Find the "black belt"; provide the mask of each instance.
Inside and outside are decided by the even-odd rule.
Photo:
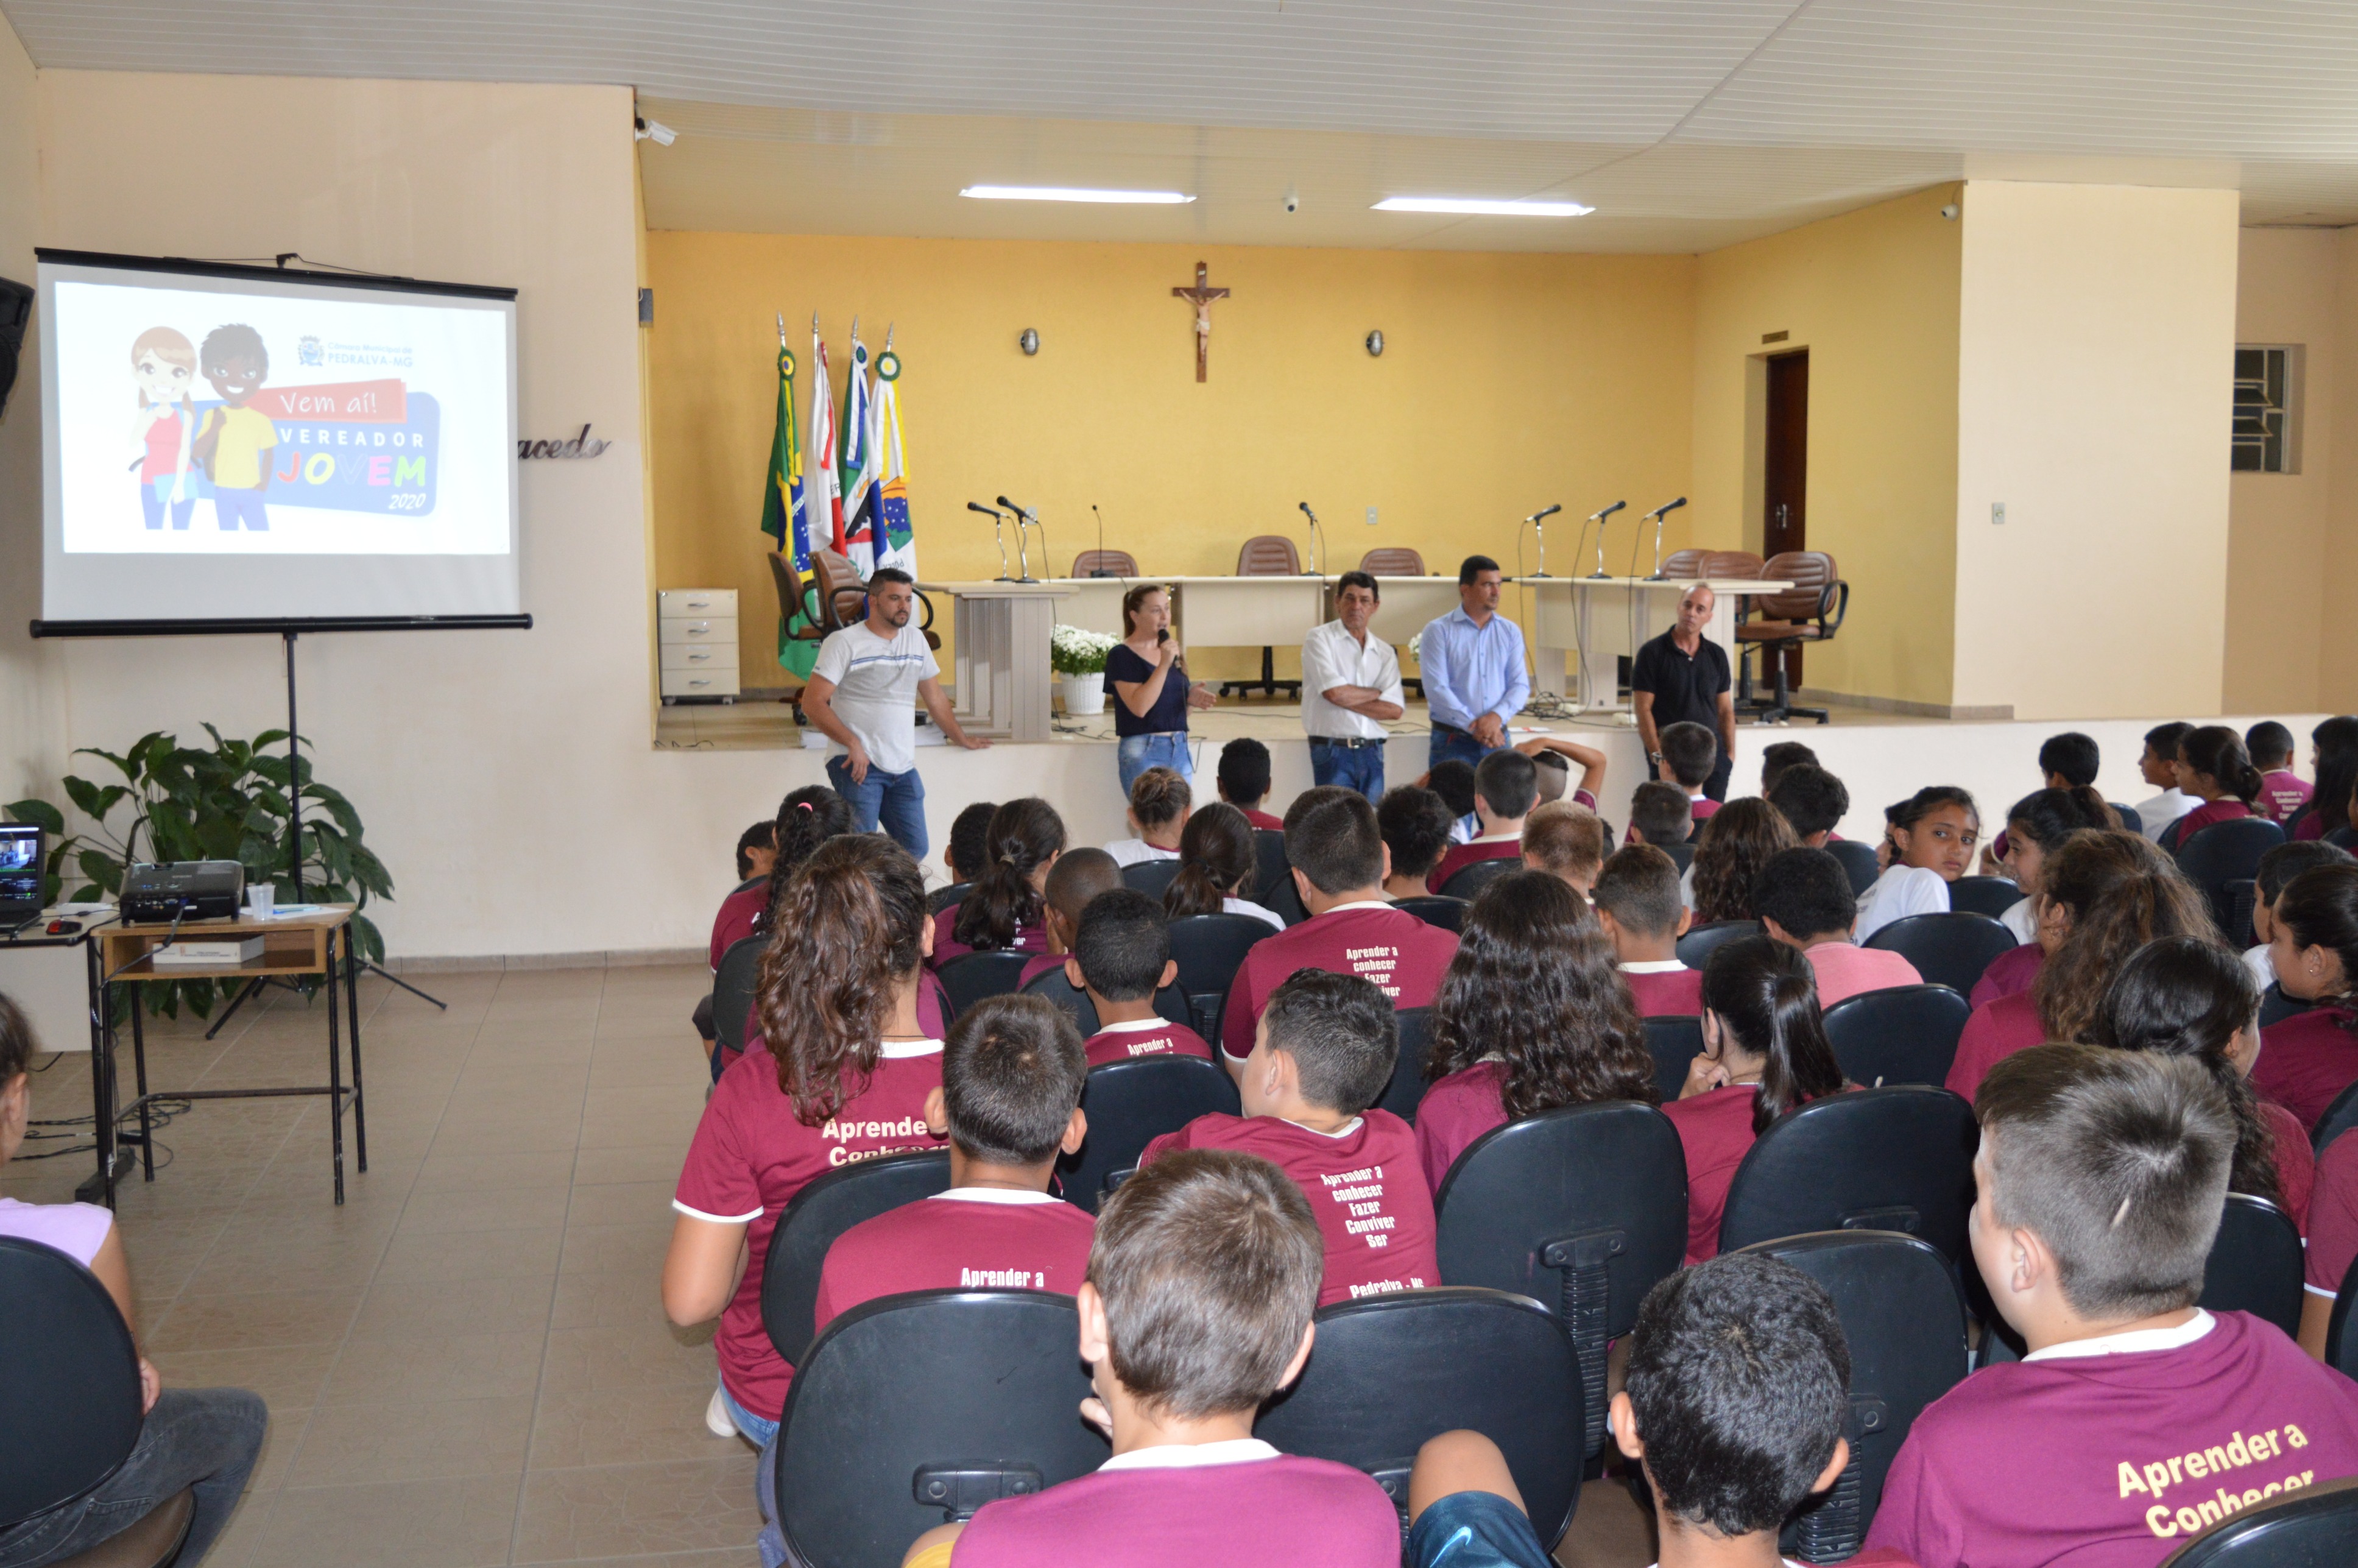
[[[1386,738],[1337,738],[1313,735],[1307,738],[1314,746],[1322,745],[1341,747],[1353,750],[1382,747],[1386,742]]]

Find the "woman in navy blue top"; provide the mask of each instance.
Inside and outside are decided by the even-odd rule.
[[[1192,779],[1192,765],[1187,744],[1188,708],[1208,708],[1216,703],[1214,692],[1188,679],[1178,642],[1169,634],[1169,596],[1161,585],[1141,583],[1130,589],[1122,600],[1126,639],[1109,653],[1104,687],[1113,703],[1120,783],[1126,797],[1134,778],[1151,767],[1163,766]]]

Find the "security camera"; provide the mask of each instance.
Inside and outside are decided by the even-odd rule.
[[[1941,215],[1944,220],[1954,221],[1960,217],[1961,209],[1957,204],[1952,203],[1944,205],[1939,210]]]
[[[1283,199],[1283,210],[1290,214],[1298,211],[1300,203],[1298,193],[1290,189]]]
[[[676,142],[677,132],[660,122],[641,117],[634,119],[634,140],[654,140],[658,146],[668,146]]]

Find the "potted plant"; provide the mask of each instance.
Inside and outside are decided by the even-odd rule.
[[[1109,654],[1119,640],[1111,635],[1059,623],[1052,629],[1051,646],[1052,668],[1060,678],[1064,708],[1068,715],[1098,715],[1104,709],[1103,676]]]

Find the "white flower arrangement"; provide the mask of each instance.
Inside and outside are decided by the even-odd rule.
[[[1115,636],[1060,623],[1053,626],[1051,639],[1052,668],[1056,675],[1064,676],[1103,674],[1109,653],[1119,641]]]
[[[1422,629],[1412,634],[1408,643],[1408,650],[1412,661],[1421,665],[1421,647],[1422,633]]]

